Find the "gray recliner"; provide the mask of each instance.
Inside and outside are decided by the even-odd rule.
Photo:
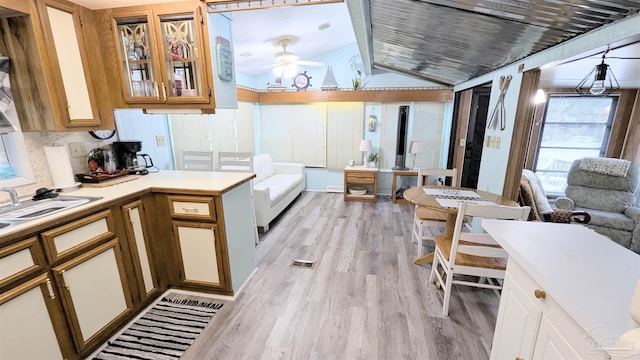
[[[566,197],[561,197],[556,200],[556,205],[559,209],[586,211],[590,214],[591,220],[586,226],[593,229],[597,232],[610,238],[621,245],[635,252],[640,254],[640,208],[636,207],[640,186],[640,171],[637,165],[618,159],[609,159],[605,158],[595,159],[585,158],[574,161],[569,170],[565,192]]]

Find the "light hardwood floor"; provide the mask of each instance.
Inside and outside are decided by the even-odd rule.
[[[441,316],[442,294],[431,284],[426,284],[431,265],[415,266],[416,245],[410,244],[413,206],[404,204],[392,204],[389,197],[378,197],[377,203],[344,202],[342,194],[311,192],[304,192],[274,224],[256,248],[258,269],[235,301],[228,301],[200,336],[184,355],[183,359],[481,359],[488,359],[499,300],[492,291],[458,286],[452,295],[449,318]],[[314,269],[295,268],[289,265],[295,258],[316,261]]]

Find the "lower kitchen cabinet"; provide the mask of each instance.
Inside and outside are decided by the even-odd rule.
[[[73,348],[68,341],[68,336],[59,302],[52,285],[51,280],[47,273],[43,273],[8,290],[0,293],[0,359],[60,359],[73,357]]]
[[[156,274],[151,248],[149,232],[146,223],[146,216],[142,200],[140,199],[121,206],[128,242],[129,250],[132,255],[132,264],[136,279],[140,296],[143,302],[152,297],[159,291],[157,275]]]
[[[176,246],[178,250],[178,259],[180,270],[181,279],[185,285],[190,285],[214,287],[223,287],[222,277],[220,273],[219,261],[220,253],[218,246],[218,237],[217,225],[208,223],[204,223],[181,221],[173,221],[173,227],[175,236]]]
[[[510,260],[508,265],[501,297],[491,353],[491,360],[512,359],[536,359],[540,360],[553,359],[607,359],[607,355],[602,351],[596,351],[595,342],[589,335],[588,329],[581,328],[569,314],[515,262]]]
[[[117,238],[106,243],[92,250],[86,252],[52,269],[57,283],[59,285],[62,301],[75,343],[79,352],[83,351],[94,339],[112,323],[125,316],[132,310],[131,295],[128,288]]]

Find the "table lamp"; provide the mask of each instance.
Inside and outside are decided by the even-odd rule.
[[[422,144],[421,141],[417,140],[412,140],[410,144],[409,153],[412,154],[412,169],[416,169],[416,158],[417,154],[423,152]]]
[[[363,159],[363,165],[366,164],[366,159],[367,153],[372,151],[372,145],[371,140],[361,140],[360,146],[359,147],[359,151],[360,151],[364,152]]]

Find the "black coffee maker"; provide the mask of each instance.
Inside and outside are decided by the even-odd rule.
[[[149,155],[145,154],[138,154],[142,147],[141,141],[117,141],[112,143],[114,155],[115,155],[117,169],[128,169],[131,174],[147,175],[149,172],[146,167],[152,167],[153,165],[152,161]],[[142,157],[144,160],[144,165],[140,165],[138,161],[138,157]]]

